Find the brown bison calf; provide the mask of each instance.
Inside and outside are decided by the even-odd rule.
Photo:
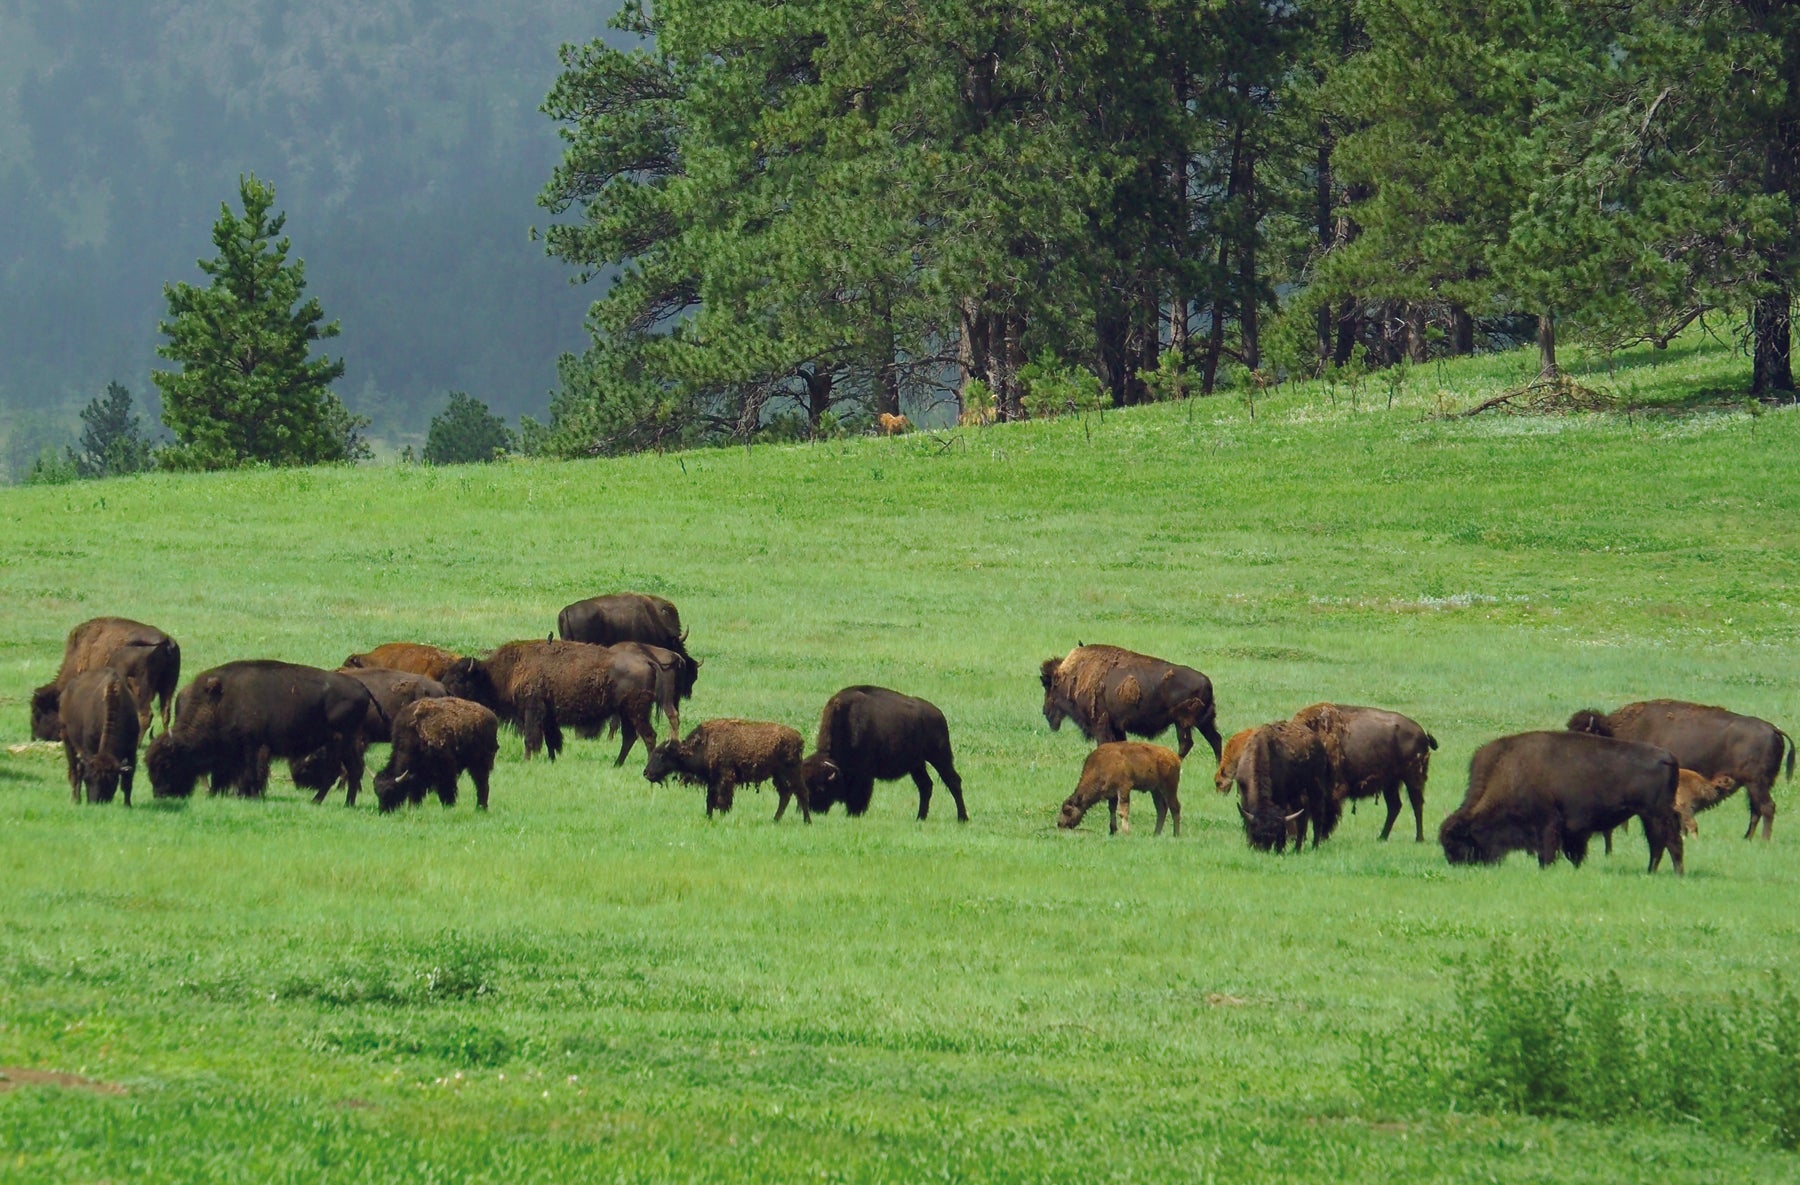
[[[730,812],[738,784],[758,784],[772,779],[780,796],[774,819],[780,821],[791,798],[797,799],[804,822],[810,823],[809,795],[802,771],[803,740],[797,731],[781,724],[727,718],[705,721],[683,740],[671,739],[654,748],[643,774],[649,782],[660,784],[672,773],[688,783],[707,787],[707,815]]]
[[[1129,833],[1130,795],[1135,789],[1151,793],[1157,812],[1156,834],[1161,835],[1165,821],[1173,816],[1172,834],[1179,837],[1181,812],[1178,794],[1181,766],[1178,754],[1162,746],[1142,742],[1126,741],[1101,744],[1085,760],[1077,788],[1061,806],[1057,827],[1073,830],[1092,806],[1104,799],[1109,806],[1109,833]]]
[[[73,801],[80,803],[84,786],[88,803],[109,803],[122,787],[125,806],[130,804],[140,730],[139,711],[126,676],[108,666],[78,674],[63,686],[61,694],[61,731]]]
[[[417,806],[432,790],[446,808],[456,802],[458,777],[466,770],[475,786],[478,810],[488,809],[489,780],[497,752],[498,719],[491,710],[467,700],[444,697],[417,700],[403,708],[392,721],[393,747],[388,765],[375,777],[374,786],[381,812],[390,812],[407,801]]]
[[[1708,809],[1736,790],[1736,781],[1732,774],[1720,774],[1709,779],[1690,769],[1681,769],[1678,773],[1675,808],[1680,819],[1683,834],[1699,835],[1694,815]]]
[[[1215,789],[1220,795],[1230,793],[1236,782],[1238,764],[1247,745],[1256,732],[1256,728],[1248,728],[1239,731],[1226,740],[1215,774]]]

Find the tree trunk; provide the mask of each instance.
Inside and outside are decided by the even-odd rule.
[[[1128,348],[1129,328],[1125,312],[1109,294],[1103,294],[1102,299],[1103,307],[1096,312],[1095,323],[1097,366],[1102,386],[1107,392],[1114,407],[1124,407],[1130,402],[1128,388],[1129,373]]]
[[[876,412],[894,415],[899,415],[899,373],[896,356],[896,340],[893,328],[890,303],[886,291],[878,291],[874,301],[874,316],[872,354],[876,370]]]
[[[1466,356],[1474,353],[1474,319],[1467,309],[1460,305],[1452,305],[1450,312],[1452,325],[1451,342],[1451,352],[1457,356]]]
[[[1220,234],[1218,265],[1212,297],[1207,349],[1203,365],[1202,393],[1210,396],[1216,388],[1217,371],[1223,351],[1225,314],[1230,293],[1229,273],[1232,241],[1230,234]],[[1234,132],[1232,154],[1227,179],[1227,190],[1223,204],[1227,212],[1231,210],[1239,189],[1245,133],[1241,117]]]
[[[1774,290],[1756,300],[1753,312],[1753,373],[1751,394],[1758,396],[1795,390],[1791,362],[1791,328],[1793,293],[1791,287],[1768,276],[1769,281],[1775,284]]]
[[[967,410],[967,392],[970,384],[978,380],[986,385],[990,368],[988,350],[990,333],[987,314],[981,310],[977,301],[966,298],[958,302],[958,308],[961,332],[958,344],[958,362],[961,373],[959,396],[960,410]],[[990,391],[997,403],[999,393]]]
[[[1336,340],[1332,357],[1333,363],[1338,366],[1348,365],[1353,359],[1360,332],[1361,320],[1358,303],[1352,298],[1345,298],[1339,307],[1336,318]]]
[[[1424,306],[1416,302],[1406,305],[1405,318],[1405,355],[1407,360],[1414,363],[1422,363],[1427,360],[1428,352],[1427,320]]]
[[[1333,185],[1331,162],[1334,139],[1329,122],[1321,119],[1315,166],[1316,176],[1316,212],[1318,240],[1321,256],[1331,249],[1337,236],[1336,220],[1334,216]],[[1332,328],[1333,320],[1330,306],[1322,303],[1317,313],[1317,352],[1321,371],[1333,356]]]
[[[1546,311],[1538,316],[1537,337],[1540,354],[1540,379],[1556,378],[1560,375],[1556,355],[1556,338],[1554,314]]]
[[[1257,245],[1257,231],[1254,153],[1247,150],[1238,155],[1243,167],[1243,178],[1239,193],[1244,210],[1243,224],[1240,228],[1239,317],[1243,357],[1246,367],[1252,371],[1260,370],[1259,314],[1257,294],[1258,278],[1256,257]]]

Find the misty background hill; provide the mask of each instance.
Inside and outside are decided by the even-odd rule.
[[[533,201],[561,151],[554,124],[537,110],[558,73],[558,44],[600,37],[617,3],[574,0],[160,0],[0,0],[0,424],[10,468],[44,445],[72,439],[79,409],[115,379],[126,384],[146,412],[156,407],[151,382],[165,282],[203,282],[194,261],[214,254],[208,232],[243,172],[271,180],[311,291],[343,328],[328,350],[349,364],[336,388],[352,409],[372,417],[377,445],[420,431],[451,389],[467,390],[509,418],[544,406],[558,352],[583,347],[582,315],[595,293],[568,284],[569,272],[528,236],[546,217]]]

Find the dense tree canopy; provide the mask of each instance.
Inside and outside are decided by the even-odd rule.
[[[1088,371],[1116,405],[1217,383],[1225,367],[1270,374],[1397,362],[1535,333],[1552,374],[1558,330],[1604,344],[1667,336],[1708,309],[1739,317],[1756,340],[1758,390],[1789,387],[1785,319],[1795,277],[1796,21],[1784,6],[1751,1],[1579,0],[1496,6],[1469,0],[1248,0],[991,3],[669,0],[621,14],[637,48],[571,47],[545,111],[564,126],[567,149],[540,202],[578,218],[548,231],[549,251],[593,276],[617,269],[591,312],[592,348],[566,357],[541,447],[575,454],[801,431],[878,411],[990,400],[1002,419],[1028,414],[1031,384]]]

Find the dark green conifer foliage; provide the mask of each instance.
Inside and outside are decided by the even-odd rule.
[[[72,455],[77,474],[85,478],[107,477],[137,473],[153,466],[152,445],[144,435],[141,417],[132,410],[132,398],[129,390],[117,382],[109,383],[106,393],[90,402],[80,414],[83,425],[78,451]]]
[[[241,217],[224,204],[212,235],[219,256],[198,263],[211,282],[203,288],[183,283],[164,286],[170,317],[158,327],[169,340],[157,349],[160,356],[180,364],[180,371],[158,371],[153,376],[163,397],[163,420],[177,440],[160,454],[160,463],[169,468],[218,469],[256,463],[303,465],[355,460],[368,454],[360,433],[367,421],[348,412],[329,386],[344,373],[344,361],[309,357],[313,343],[337,335],[338,323],[326,323],[318,299],[305,297],[304,264],[298,258],[289,263],[290,240],[281,235],[286,214],[271,215],[275,189],[252,175],[240,178]]]
[[[486,403],[463,392],[452,392],[444,409],[431,420],[422,458],[426,463],[437,464],[477,463],[493,461],[514,447],[514,435],[502,418],[491,413]]]

